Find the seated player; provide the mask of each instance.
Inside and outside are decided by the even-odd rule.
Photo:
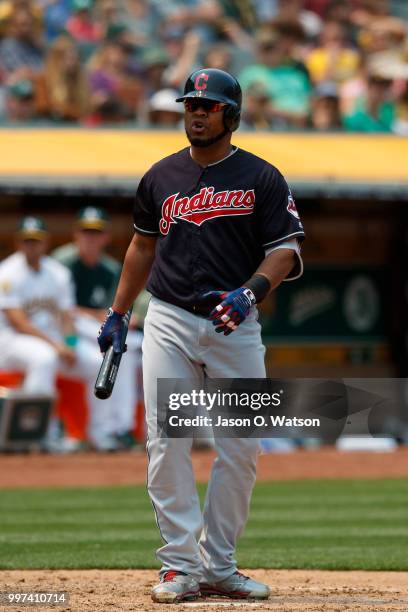
[[[0,354],[0,368],[17,369],[25,373],[23,388],[28,392],[54,396],[56,392],[56,376],[58,372],[83,380],[86,384],[88,401],[92,415],[100,409],[93,393],[94,382],[101,362],[99,353],[94,347],[78,338],[74,322],[74,311],[75,301],[70,271],[47,255],[48,233],[42,220],[32,216],[23,218],[17,233],[17,251],[0,263],[0,339],[3,349]],[[50,440],[52,450],[75,450],[75,440]]]

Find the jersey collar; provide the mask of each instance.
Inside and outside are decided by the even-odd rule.
[[[209,164],[205,167],[201,168],[206,168],[214,166],[220,164],[233,155],[238,151],[238,147],[233,145],[232,149],[229,154],[220,160],[217,161],[213,163]],[[191,146],[189,149],[189,153],[191,160],[198,165],[199,165],[193,158],[191,152]]]

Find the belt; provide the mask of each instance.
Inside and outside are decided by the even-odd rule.
[[[184,303],[174,300],[170,300],[159,297],[157,299],[165,301],[168,304],[170,304],[187,311],[193,314],[204,318],[208,318],[210,314],[216,305],[220,303],[220,300],[218,299],[210,301],[207,300],[205,303],[201,302]]]
[[[204,305],[200,304],[185,304],[181,307],[191,313],[204,318],[208,318],[211,312],[215,306],[216,304],[213,306]]]

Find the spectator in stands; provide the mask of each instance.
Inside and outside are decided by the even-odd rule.
[[[184,113],[184,109],[182,104],[175,102],[175,99],[179,96],[179,92],[177,90],[169,89],[164,89],[154,93],[149,102],[149,121],[151,126],[169,128],[182,127],[182,118]]]
[[[142,64],[144,71],[144,78],[148,95],[150,95],[166,86],[165,75],[166,71],[170,65],[170,59],[167,53],[162,46],[158,46],[154,47],[149,47],[145,49],[142,58]]]
[[[170,64],[163,74],[163,83],[170,88],[178,89],[182,89],[188,76],[195,69],[200,67],[197,64],[197,57],[201,41],[199,34],[192,29],[185,34],[177,30],[170,33],[169,31],[164,38],[165,49],[170,59]]]
[[[261,32],[258,42],[258,63],[245,68],[239,76],[239,80],[245,92],[255,84],[259,84],[265,88],[270,101],[271,110],[275,122],[280,128],[291,127],[305,127],[309,110],[311,87],[306,71],[299,66],[299,62],[286,55],[286,42],[281,39],[276,31]]]
[[[53,119],[67,121],[80,121],[87,115],[89,108],[89,89],[87,77],[85,71],[80,62],[79,54],[76,45],[70,37],[63,35],[54,40],[50,46],[46,57],[44,78],[48,102],[48,113]]]
[[[263,23],[271,22],[276,16],[278,12],[279,8],[279,0],[253,0],[254,8],[258,24]]]
[[[191,29],[198,32],[203,42],[207,43],[212,41],[217,38],[217,29],[220,23],[221,7],[221,3],[217,0],[181,0],[168,0],[164,2],[161,0],[149,0],[150,5],[158,16],[160,21],[160,30],[161,34],[165,34],[166,30],[176,28],[185,32]],[[243,0],[244,3],[249,0]]]
[[[352,112],[358,99],[366,95],[367,87],[367,76],[368,72],[367,67],[367,60],[364,54],[361,54],[359,64],[357,71],[352,78],[346,80],[338,86],[338,93],[340,100],[340,110],[342,115],[347,115]]]
[[[121,7],[120,18],[120,23],[125,23],[131,35],[132,42],[137,48],[141,49],[148,46],[156,38],[159,25],[159,18],[156,11],[149,0],[123,0]]]
[[[357,38],[359,46],[368,54],[380,53],[398,47],[403,43],[407,33],[407,25],[403,20],[388,16],[390,17],[378,17],[370,19],[359,31]]]
[[[337,88],[334,83],[326,82],[317,87],[312,98],[310,123],[311,127],[317,131],[323,132],[332,131],[338,131],[342,128],[341,118],[339,98],[337,92]]]
[[[7,37],[0,41],[0,64],[3,70],[6,74],[10,74],[20,68],[25,67],[35,73],[42,70],[44,62],[44,53],[36,38],[35,22],[32,14],[27,8],[17,8],[11,13]]]
[[[220,35],[239,49],[249,51],[253,51],[253,38],[258,24],[256,8],[251,0],[224,0],[218,3],[218,14],[216,20],[216,24]]]
[[[306,62],[312,81],[316,84],[328,81],[339,83],[352,78],[356,75],[359,65],[359,53],[350,47],[346,40],[345,30],[342,24],[336,21],[328,21],[324,26],[320,39],[320,45],[309,53]]]
[[[74,242],[59,248],[52,255],[69,270],[73,280],[76,299],[75,323],[79,338],[84,344],[94,347],[98,331],[114,296],[120,272],[120,266],[118,262],[103,252],[110,240],[109,228],[109,220],[104,210],[96,207],[86,207],[79,212],[74,233]],[[122,361],[112,397],[99,403],[99,413],[91,413],[89,430],[93,445],[102,450],[113,450],[119,447],[130,447],[134,442],[132,435],[136,397],[136,368],[135,351],[140,352],[141,335],[131,331],[127,337],[128,352]]]
[[[20,9],[30,12],[34,22],[35,38],[41,40],[43,24],[42,26],[43,13],[42,8],[38,3],[33,0],[2,0],[0,4],[0,36],[8,35],[10,26],[14,13]]]
[[[222,43],[217,43],[210,46],[207,51],[204,57],[203,62],[203,66],[210,68],[220,69],[231,73],[232,58],[232,54],[230,48],[226,44]]]
[[[323,18],[327,9],[328,6],[331,2],[331,0],[304,0],[304,6],[306,9],[311,11]]]
[[[394,123],[396,111],[395,104],[391,98],[391,81],[375,75],[369,75],[367,83],[367,88],[366,95],[357,99],[355,106],[350,114],[343,116],[343,123],[347,131],[362,132],[390,132]]]
[[[242,120],[242,126],[248,128],[259,130],[265,130],[273,127],[273,113],[268,95],[264,86],[258,83],[255,83],[247,89],[243,105]]]
[[[134,119],[137,115],[139,106],[144,96],[144,89],[140,78],[129,70],[128,55],[120,44],[113,42],[108,42],[99,48],[91,60],[89,77],[91,93],[90,105],[91,111],[90,122],[94,124],[108,123],[112,122],[116,123]]]
[[[322,26],[322,20],[317,13],[304,7],[304,0],[279,0],[279,6],[278,11],[275,17],[276,20],[287,21],[299,21],[305,33],[308,38],[315,38],[320,33]]]
[[[66,25],[71,15],[72,0],[55,0],[47,5],[44,10],[44,33],[45,39],[48,44],[52,42],[56,38],[66,31]]]
[[[2,347],[0,354],[0,367],[22,370],[25,374],[23,389],[29,393],[52,395],[56,394],[56,376],[59,371],[69,376],[82,379],[86,383],[88,403],[91,407],[91,413],[98,417],[100,406],[93,393],[94,383],[100,364],[100,356],[94,346],[84,343],[77,337],[73,318],[74,298],[70,273],[66,268],[46,255],[48,233],[41,219],[34,217],[25,217],[19,227],[17,237],[18,250],[0,263],[0,336]],[[75,450],[78,446],[78,441],[64,440],[56,440],[58,450]]]
[[[93,0],[72,0],[72,9],[73,13],[67,23],[67,30],[74,39],[79,43],[97,44],[102,38],[103,32],[101,24],[95,21],[92,11],[93,5]]]
[[[276,19],[273,24],[273,29],[277,34],[279,38],[281,47],[283,52],[286,57],[290,58],[291,62],[300,70],[304,72],[309,80],[309,74],[303,60],[305,52],[303,45],[305,44],[306,38],[304,29],[299,20],[292,20]]]
[[[387,19],[390,15],[390,0],[354,0],[353,5],[353,10],[351,14],[352,22],[357,26],[363,28],[373,22],[378,20]]]
[[[6,89],[6,96],[5,107],[6,119],[11,122],[29,122],[35,117],[35,95],[34,84],[30,79],[26,78],[10,82]]]
[[[393,132],[402,136],[408,136],[408,84],[406,81],[405,85],[405,89],[399,98],[397,102],[396,109],[396,115],[395,120],[393,126]]]
[[[259,129],[299,129],[315,123],[309,112],[312,87],[329,82],[337,85],[342,115],[354,114],[355,100],[366,98],[367,70],[393,82],[393,95],[400,95],[406,71],[406,50],[403,45],[408,28],[403,19],[391,14],[393,3],[383,0],[165,0],[0,0],[0,63],[1,107],[5,108],[8,78],[23,67],[29,71],[20,77],[32,81],[35,92],[35,117],[47,116],[49,101],[45,95],[44,79],[35,77],[43,71],[45,54],[47,75],[55,75],[47,89],[64,100],[53,99],[51,117],[57,120],[84,121],[91,125],[129,121],[150,122],[148,99],[163,89],[180,89],[191,71],[203,65],[218,67],[239,75],[245,89],[251,88],[246,113],[248,127],[252,125]],[[80,63],[68,49],[58,57],[58,44],[52,48],[52,42],[66,32],[72,36],[79,52]],[[313,115],[323,116],[334,101],[318,95],[314,100]],[[65,75],[58,79],[56,65],[67,62]],[[42,37],[50,47],[46,54],[40,43]],[[263,96],[255,84],[267,90],[268,102]],[[89,63],[89,78],[83,77]],[[66,98],[71,100],[67,109]]]
[[[324,21],[335,21],[342,24],[347,30],[348,34],[354,42],[354,28],[351,19],[352,11],[354,3],[354,0],[330,0],[327,5],[324,11]]]
[[[218,2],[221,10],[221,19],[224,21],[232,21],[242,29],[249,33],[253,33],[259,24],[258,22],[256,9],[252,0],[225,0],[222,2]]]
[[[108,32],[113,26],[114,29],[117,25],[121,25],[120,18],[119,3],[114,0],[99,0],[96,5],[95,12],[95,17],[102,31],[102,35],[105,40]]]

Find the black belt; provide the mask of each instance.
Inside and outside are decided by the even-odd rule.
[[[177,306],[184,309],[193,314],[197,315],[197,317],[202,317],[207,320],[212,310],[220,303],[219,299],[209,303],[204,304],[202,303],[196,302],[192,304],[174,304]]]
[[[213,309],[219,304],[221,300],[219,298],[214,300],[203,302],[184,303],[178,302],[174,300],[164,300],[164,298],[159,297],[158,299],[162,300],[168,303],[183,309],[191,313],[204,318],[208,318]]]
[[[208,318],[215,305],[211,306],[199,304],[187,304],[180,306],[184,309],[191,313],[204,318]]]

